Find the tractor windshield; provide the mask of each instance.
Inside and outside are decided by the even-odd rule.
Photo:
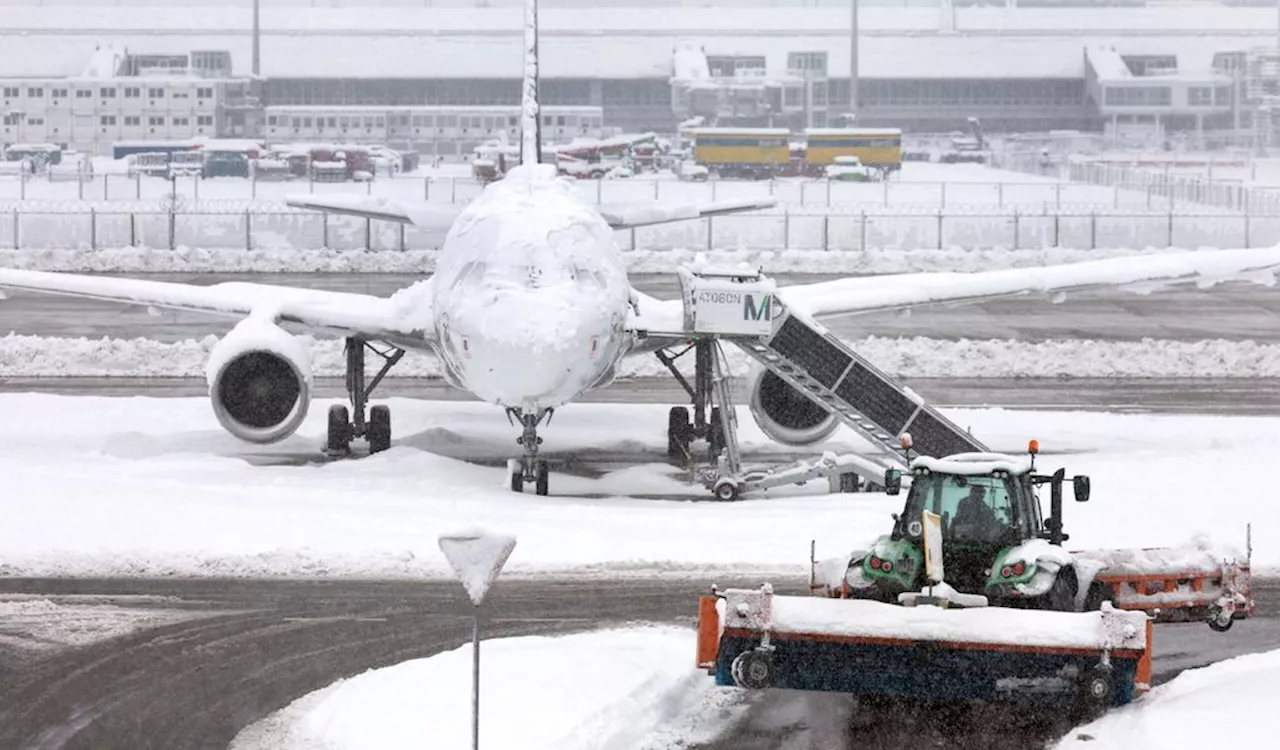
[[[987,475],[916,474],[913,478],[903,517],[904,531],[911,532],[911,521],[920,520],[922,512],[926,510],[941,516],[944,541],[950,541],[989,544],[999,543],[1006,531],[1017,524],[1015,505],[1011,500],[1011,494],[1014,489],[1007,478],[997,478]]]

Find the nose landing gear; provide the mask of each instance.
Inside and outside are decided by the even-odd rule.
[[[515,441],[524,448],[522,459],[508,461],[511,491],[522,492],[525,483],[534,483],[536,495],[545,496],[549,491],[549,468],[547,462],[539,458],[539,448],[543,439],[537,436],[537,427],[545,420],[549,424],[554,410],[548,409],[526,414],[519,409],[507,408],[508,421],[519,420],[523,427],[522,435]]]

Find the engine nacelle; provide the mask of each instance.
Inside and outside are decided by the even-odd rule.
[[[771,372],[758,365],[753,365],[747,381],[751,412],[757,424],[766,435],[780,443],[793,446],[809,445],[823,440],[831,435],[839,425],[837,417]]]
[[[220,424],[235,437],[253,443],[272,443],[285,439],[297,431],[306,416],[310,404],[312,377],[310,351],[304,344],[269,320],[251,317],[242,321],[213,348],[206,369],[209,392],[215,414]]]

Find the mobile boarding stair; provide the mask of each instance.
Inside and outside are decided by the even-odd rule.
[[[720,500],[732,500],[744,493],[826,477],[836,490],[839,476],[858,475],[868,484],[882,483],[886,469],[904,469],[903,443],[923,455],[939,456],[990,451],[983,444],[853,351],[817,322],[788,310],[777,296],[774,282],[758,272],[718,269],[691,270],[685,266],[678,271],[684,305],[684,332],[692,337],[707,337],[732,344],[791,386],[823,406],[868,441],[875,451],[872,458],[855,454],[829,455],[781,469],[744,470],[736,438],[736,417],[732,407],[727,364],[718,344],[713,359],[713,394],[719,409],[726,446],[705,482]]]

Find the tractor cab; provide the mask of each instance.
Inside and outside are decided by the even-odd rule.
[[[881,596],[890,596],[919,587],[923,576],[924,513],[938,515],[946,580],[959,592],[990,595],[1003,588],[1001,575],[1008,566],[1008,581],[1019,581],[1034,571],[1034,561],[1002,563],[1017,556],[1029,543],[1058,547],[1069,537],[1062,533],[1062,488],[1066,473],[1061,469],[1051,475],[1035,474],[1034,459],[1039,446],[1033,440],[1027,456],[986,453],[963,453],[943,458],[917,457],[909,461],[910,485],[902,514],[895,514],[891,533],[879,541],[863,565],[868,583],[874,582]],[[1089,499],[1089,478],[1082,476],[1072,479],[1077,502]],[[1037,492],[1041,484],[1051,485],[1050,515],[1043,515]],[[895,494],[902,481],[896,470],[887,474],[885,484],[889,494]]]

